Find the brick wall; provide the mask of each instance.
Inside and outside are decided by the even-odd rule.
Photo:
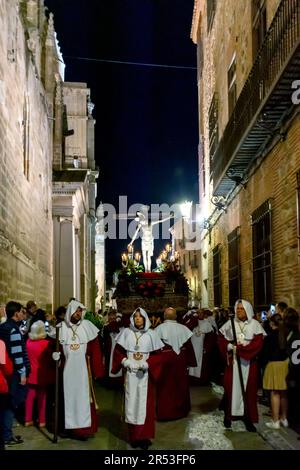
[[[282,300],[300,310],[300,280],[297,247],[296,174],[300,169],[300,117],[298,116],[291,125],[285,141],[277,144],[269,154],[248,182],[246,188],[241,190],[229,207],[226,214],[222,215],[212,232],[210,249],[209,264],[212,280],[212,250],[219,242],[222,246],[223,305],[228,305],[228,252],[227,235],[237,226],[241,226],[241,256],[242,296],[253,302],[252,257],[252,229],[250,219],[251,213],[266,200],[272,197],[272,233],[274,298],[269,300],[277,302]],[[211,281],[210,290],[210,306],[213,306],[213,294]]]
[[[300,147],[299,136],[300,126],[298,117],[291,125],[286,140],[277,144],[249,180],[246,189],[242,189],[231,203],[226,213],[221,215],[209,236],[207,232],[202,247],[202,253],[207,252],[207,258],[202,257],[202,279],[208,278],[207,293],[202,283],[202,297],[208,296],[208,306],[213,308],[213,283],[212,250],[220,242],[222,249],[221,265],[223,285],[223,304],[228,306],[228,255],[227,236],[237,225],[241,227],[241,243],[242,296],[253,302],[252,245],[252,230],[250,218],[251,213],[268,198],[272,198],[274,299],[269,299],[275,301],[284,300],[295,307],[300,309],[299,276],[296,230],[296,173],[300,167]],[[206,0],[195,0],[194,20],[199,18],[197,36],[194,22],[192,31],[194,40],[198,36],[198,48],[203,49],[203,65],[202,74],[198,72],[199,104],[199,119],[205,158],[206,180],[206,194],[200,200],[203,218],[208,218],[216,207],[211,203],[212,187],[209,177],[209,109],[214,92],[218,93],[219,113],[219,140],[228,121],[227,71],[234,53],[236,53],[236,77],[237,93],[239,94],[253,65],[252,50],[251,0],[219,0],[211,30],[207,31]],[[269,28],[281,0],[266,0],[267,18],[267,25]]]

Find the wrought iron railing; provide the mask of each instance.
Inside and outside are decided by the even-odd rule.
[[[287,60],[290,58],[300,43],[300,0],[281,0],[280,4],[268,31],[248,77],[237,101],[236,105],[229,121],[225,129],[221,140],[213,157],[211,172],[215,187],[226,167],[230,161],[240,142],[252,121],[255,115],[273,87],[277,82],[286,65]]]

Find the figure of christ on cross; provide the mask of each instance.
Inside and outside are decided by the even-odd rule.
[[[157,224],[162,223],[172,218],[173,214],[162,219],[157,221],[148,222],[147,212],[146,212],[138,211],[135,219],[138,223],[137,228],[133,236],[131,241],[128,246],[132,247],[135,240],[140,230],[141,232],[141,245],[143,260],[144,267],[146,272],[151,272],[151,259],[153,255],[154,247],[153,226]],[[148,206],[145,206],[147,209],[148,211]]]

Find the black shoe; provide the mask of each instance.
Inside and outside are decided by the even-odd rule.
[[[218,410],[223,411],[225,410],[225,401],[223,396],[219,404],[218,409]]]
[[[225,418],[224,417],[224,421],[223,423],[225,428],[230,429],[231,427],[231,421],[229,419]]]
[[[71,439],[84,442],[88,440],[88,437],[86,436],[78,436],[75,435],[71,436]]]
[[[137,448],[139,446],[139,442],[138,441],[134,441],[130,443],[131,447],[133,448]]]
[[[8,446],[13,446],[18,444],[22,444],[24,442],[21,438],[21,436],[14,436],[9,440],[5,441],[5,445]]]
[[[149,445],[149,441],[148,440],[145,440],[141,441],[139,445],[142,450],[148,450]]]
[[[245,423],[246,430],[249,432],[257,432],[256,428],[253,424],[252,422],[247,420],[248,421],[243,422]]]

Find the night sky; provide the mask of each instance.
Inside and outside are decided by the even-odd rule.
[[[190,39],[190,33],[194,0],[45,0],[45,4],[54,14],[55,27],[66,66],[65,81],[87,81],[95,107],[93,114],[96,120],[96,160],[100,170],[98,185],[98,199],[117,206],[119,195],[128,195],[128,204],[175,203],[188,199],[197,202],[198,198],[197,176],[198,172],[197,157],[198,133],[196,69],[182,69],[121,64],[79,59],[85,58],[177,66],[196,67],[196,47]],[[125,241],[107,243],[107,258],[109,271],[113,268],[121,250],[127,246]]]

